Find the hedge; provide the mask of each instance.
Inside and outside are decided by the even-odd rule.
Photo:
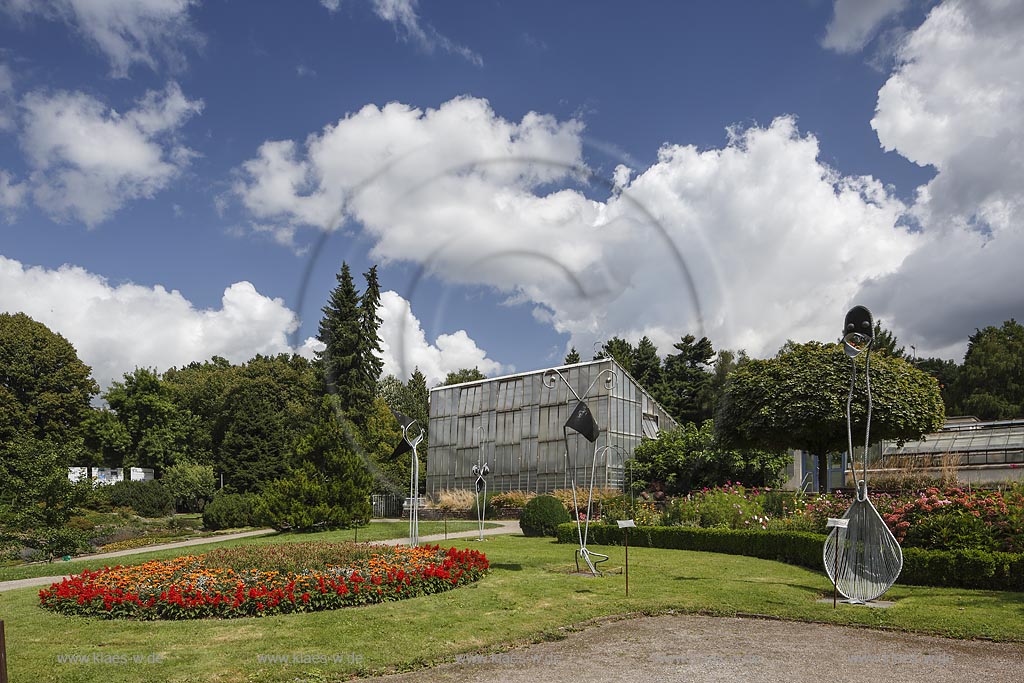
[[[634,546],[711,552],[748,556],[777,561],[822,571],[824,535],[807,532],[652,526],[630,529],[629,543]],[[1024,553],[989,552],[978,550],[926,550],[912,547],[903,549],[904,563],[898,584],[997,590],[1024,591]],[[591,524],[587,540],[595,545],[623,545],[623,530],[616,526]],[[576,524],[569,523],[558,526],[557,536],[559,543],[578,543]]]

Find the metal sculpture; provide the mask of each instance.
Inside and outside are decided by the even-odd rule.
[[[484,530],[487,484],[486,476],[490,473],[490,469],[485,460],[484,451],[484,433],[485,431],[483,427],[477,427],[476,431],[480,435],[479,440],[480,452],[477,464],[473,465],[471,471],[476,477],[475,485],[476,493],[476,505],[479,533],[478,538],[479,542],[484,540]]]
[[[407,452],[412,452],[411,462],[409,508],[409,545],[413,547],[417,546],[419,541],[418,513],[419,509],[419,465],[417,447],[425,435],[423,428],[416,424],[416,421],[392,409],[394,415],[402,429],[402,441],[395,447],[390,459],[395,459]],[[418,433],[413,435],[409,432],[415,424]]]
[[[886,592],[898,578],[903,566],[903,555],[899,544],[868,497],[867,478],[867,467],[872,411],[872,401],[870,371],[870,354],[874,333],[872,314],[864,306],[855,306],[845,317],[843,342],[844,350],[851,360],[851,379],[846,411],[849,453],[852,473],[856,486],[855,499],[842,518],[849,521],[845,527],[835,526],[827,537],[823,553],[826,572],[838,591],[852,604],[862,604],[877,598]],[[865,383],[867,395],[867,412],[862,474],[858,481],[853,452],[851,409],[856,382],[857,367],[856,360],[863,352],[865,359]]]
[[[595,565],[608,560],[607,555],[590,551],[586,546],[586,542],[592,506],[598,452],[596,445],[600,430],[596,421],[585,401],[596,384],[603,378],[605,390],[611,391],[616,385],[616,376],[612,369],[602,370],[581,397],[563,375],[557,369],[550,369],[543,375],[543,382],[547,388],[554,388],[560,378],[575,398],[577,402],[563,428],[563,436],[566,447],[566,460],[567,470],[571,470],[571,487],[578,534],[579,546],[575,556],[577,571],[581,570],[579,563],[581,557],[594,576],[601,575]],[[573,430],[595,445],[592,461],[590,489],[587,503],[586,532],[579,514],[579,502],[577,498],[576,469],[575,463],[570,462],[569,454],[568,431]],[[601,452],[607,452],[610,446],[605,446]]]

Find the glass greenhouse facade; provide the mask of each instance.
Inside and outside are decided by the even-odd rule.
[[[581,398],[593,384],[586,401],[600,429],[595,445],[570,430],[567,456],[563,428],[577,402],[565,383],[556,377],[554,386],[548,387],[543,380],[548,369],[436,388],[430,391],[429,448],[426,469],[426,492],[432,494],[444,489],[473,489],[476,479],[471,468],[481,460],[489,466],[488,489],[494,491],[524,490],[544,493],[568,486],[574,469],[578,485],[589,484],[595,446],[600,455],[595,474],[596,486],[623,487],[628,477],[627,463],[642,438],[654,438],[660,429],[672,428],[677,424],[632,377],[610,358],[556,368]],[[616,382],[610,390],[604,386],[603,371],[613,374]]]

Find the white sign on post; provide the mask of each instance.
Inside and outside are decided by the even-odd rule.
[[[618,528],[636,528],[635,520],[629,519],[631,520],[617,520]]]
[[[848,528],[849,523],[849,519],[835,518],[828,518],[826,525],[826,528]]]

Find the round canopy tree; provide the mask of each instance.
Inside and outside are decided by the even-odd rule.
[[[736,370],[726,385],[715,421],[716,432],[722,444],[729,448],[802,449],[816,455],[819,461],[819,490],[827,490],[827,458],[829,453],[845,451],[847,447],[846,404],[849,388],[851,362],[840,345],[815,342],[796,344],[790,342],[772,359],[753,360]],[[883,439],[901,441],[911,440],[942,428],[945,412],[937,381],[901,358],[871,355],[873,409],[871,427],[872,444]],[[864,384],[864,359],[862,355],[857,359],[859,380],[855,391],[852,418],[855,445],[863,442],[867,409],[867,399]]]

